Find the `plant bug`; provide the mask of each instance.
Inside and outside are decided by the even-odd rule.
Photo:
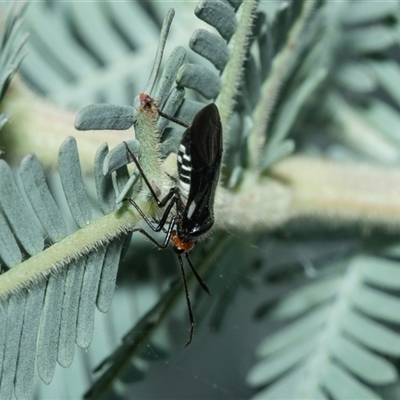
[[[189,340],[184,347],[188,346],[193,339],[195,323],[181,254],[184,254],[193,273],[202,288],[209,294],[209,290],[190,260],[188,253],[198,242],[205,235],[210,231],[214,223],[214,215],[213,210],[215,194],[220,172],[223,147],[222,138],[222,128],[218,109],[215,104],[209,104],[198,112],[190,126],[158,110],[159,115],[187,128],[182,137],[178,150],[177,160],[178,178],[175,187],[171,188],[167,195],[160,200],[151,185],[137,159],[125,143],[126,148],[156,203],[161,208],[165,207],[165,211],[156,225],[148,218],[132,198],[126,198],[139,213],[150,228],[155,232],[163,231],[166,235],[163,243],[158,243],[149,233],[142,229],[137,229],[148,238],[158,247],[164,249],[172,242],[174,251],[178,256],[185,293],[188,311],[190,326]],[[155,101],[143,93],[140,97],[143,106],[148,106],[149,102]],[[166,220],[171,216],[169,222]]]

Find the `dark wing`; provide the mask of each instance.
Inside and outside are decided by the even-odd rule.
[[[219,177],[222,157],[223,145],[222,128],[218,109],[215,104],[210,104],[199,111],[195,117],[191,126],[185,133],[181,143],[186,143],[186,146],[190,148],[190,162],[191,166],[190,177],[190,186],[185,210],[186,216],[183,222],[182,227],[184,233],[190,236],[200,236],[210,229],[214,221],[213,212],[215,193]]]
[[[215,104],[210,104],[197,113],[190,128],[191,132],[191,141],[192,165],[195,170],[201,168],[205,165],[211,167],[220,167],[223,148],[222,137],[222,130],[218,108]]]

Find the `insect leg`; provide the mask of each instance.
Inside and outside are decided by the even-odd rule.
[[[191,262],[189,258],[189,257],[188,253],[185,253],[186,258],[190,266],[192,271],[198,282],[204,291],[211,296],[211,294],[206,284],[202,279]]]
[[[186,277],[183,264],[182,258],[180,254],[178,254],[178,257],[181,270],[182,279],[184,284],[185,296],[186,299],[189,318],[190,326],[190,330],[189,339],[187,343],[185,344],[184,348],[188,346],[192,341],[194,335],[195,321],[192,309],[191,304],[189,293],[187,285]]]
[[[138,169],[150,192],[160,208],[164,207],[173,196],[176,195],[176,188],[172,188],[166,196],[161,200],[159,200],[152,186],[148,180],[140,164],[135,156],[131,151],[128,146],[126,142],[124,140],[124,144],[128,153],[132,159]]]
[[[125,201],[129,201],[131,205],[135,207],[135,208],[147,224],[153,231],[158,232],[162,230],[168,217],[168,216],[176,202],[176,198],[171,200],[164,212],[160,221],[159,221],[157,226],[154,226],[152,222],[144,213],[134,200],[131,198],[124,198]]]
[[[143,229],[142,228],[138,228],[134,230],[139,232],[145,236],[160,249],[165,249],[168,245],[172,234],[173,228],[176,222],[176,218],[174,217],[173,217],[170,222],[168,228],[167,233],[164,239],[163,243],[159,243],[147,232]]]

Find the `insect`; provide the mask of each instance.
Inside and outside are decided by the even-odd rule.
[[[158,243],[146,230],[140,229],[138,230],[147,237],[158,247],[164,249],[172,242],[174,251],[178,256],[185,293],[188,311],[190,326],[189,340],[184,347],[188,346],[193,339],[195,323],[183,264],[182,255],[185,256],[194,275],[202,288],[209,294],[209,290],[191,262],[188,253],[211,229],[214,223],[214,214],[213,210],[215,194],[220,172],[223,147],[222,140],[222,128],[218,109],[215,104],[209,104],[198,112],[190,126],[158,110],[159,115],[172,121],[180,124],[187,128],[183,135],[178,149],[177,160],[178,178],[175,187],[172,187],[166,196],[160,200],[146,176],[137,159],[125,143],[128,152],[150,192],[159,207],[165,209],[159,221],[155,223],[148,218],[132,198],[126,198],[136,209],[150,228],[155,232],[163,231],[166,235],[163,243]],[[142,103],[150,100],[143,98]]]

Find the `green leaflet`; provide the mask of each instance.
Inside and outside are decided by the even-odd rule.
[[[257,13],[256,2],[225,1],[201,4],[212,13],[203,17],[220,31],[222,36],[207,34],[194,36],[192,48],[215,66],[217,71],[198,68],[196,72],[185,60],[187,55],[178,47],[170,58],[171,74],[179,71],[184,81],[204,94],[221,87],[222,93],[218,101],[224,113],[227,138],[224,182],[237,192],[242,191],[253,154],[262,159],[255,163],[267,176],[272,165],[295,151],[327,156],[340,153],[340,144],[321,150],[307,135],[326,137],[326,121],[343,108],[357,113],[380,141],[369,141],[363,128],[353,142],[357,152],[366,142],[370,149],[371,159],[396,163],[396,105],[379,104],[368,92],[379,84],[396,102],[399,86],[395,84],[398,64],[389,65],[380,52],[392,41],[386,27],[355,32],[348,42],[362,59],[354,59],[341,44],[347,35],[338,22],[343,21],[348,25],[396,18],[393,9],[371,5],[349,12],[356,5],[327,1],[321,9],[313,9],[309,19],[302,17],[302,8],[308,1],[285,2],[273,13],[271,3],[260,2]],[[259,382],[276,382],[259,390],[258,398],[342,398],[349,395],[378,398],[368,385],[384,385],[397,381],[392,366],[383,356],[398,357],[399,335],[380,321],[396,321],[397,298],[386,292],[397,288],[397,261],[363,255],[353,259],[344,278],[321,279],[313,285],[294,291],[268,315],[297,318],[273,335],[269,332],[259,354],[264,359],[258,373]],[[154,5],[154,20],[138,2],[100,2],[83,7],[48,2],[38,4],[30,26],[32,48],[24,66],[25,77],[60,104],[71,104],[78,108],[98,101],[119,104],[115,109],[102,109],[107,116],[97,127],[125,127],[133,123],[135,113],[121,104],[133,104],[133,96],[141,91],[151,68],[150,46],[158,37],[158,22],[165,10]],[[161,296],[138,284],[133,291],[138,300],[133,304],[125,299],[111,304],[119,260],[125,240],[117,232],[131,229],[140,218],[115,212],[116,202],[130,195],[129,175],[125,165],[129,160],[123,145],[108,155],[108,146],[103,145],[96,156],[95,181],[99,207],[108,217],[95,221],[91,191],[81,181],[75,146],[69,141],[71,165],[64,161],[63,175],[70,202],[82,200],[82,205],[71,206],[81,227],[80,234],[47,252],[53,261],[64,257],[67,271],[61,292],[66,291],[62,301],[57,354],[43,354],[41,372],[47,381],[51,377],[55,361],[69,367],[75,354],[76,322],[79,317],[79,342],[82,347],[98,340],[96,355],[110,342],[117,346],[119,339],[100,336],[109,330],[100,315],[98,333],[92,339],[94,308],[104,311],[110,308],[115,326],[127,332],[139,317],[129,319],[136,308],[142,313],[159,298],[159,305],[133,328],[150,335],[160,323],[168,296]],[[43,175],[33,157],[25,160],[23,184],[36,215],[31,215],[40,235],[34,241],[44,236],[46,250],[51,241],[61,240],[70,224],[64,210],[59,213],[43,181]],[[247,233],[244,241],[239,237],[227,251],[227,260],[215,262],[216,268],[222,266],[223,276],[207,276],[216,288],[213,327],[223,324],[223,316],[239,283],[257,276],[246,250],[252,238]],[[17,359],[15,392],[23,398],[31,392],[34,339],[27,334],[40,328],[28,318],[34,306],[40,316],[43,291],[27,306],[17,308],[24,320],[21,332],[24,354]],[[165,111],[189,123],[203,104],[197,95],[185,100],[185,88],[178,86],[168,72],[154,90]],[[128,362],[132,375],[123,375],[124,383],[144,377],[148,364],[140,350],[140,338],[132,334],[130,343],[124,342],[117,356],[106,360],[103,378],[96,382],[103,396],[105,383],[124,389],[122,382],[111,376],[127,358],[127,350],[133,348],[137,357]],[[1,260],[11,267],[21,262],[24,257],[6,215],[0,214]],[[155,122],[162,139],[160,155],[164,158],[177,148],[183,130],[160,118]],[[101,241],[103,254],[97,253],[98,270],[91,264],[86,272],[86,258],[80,253],[79,262],[72,262],[67,249],[79,244],[91,252]],[[336,92],[338,81],[342,90],[351,92],[340,110],[325,98]],[[278,92],[268,88],[272,106],[260,105],[261,86],[268,79],[279,85]],[[56,386],[69,386],[71,398],[80,397],[77,387],[85,374],[82,367],[73,377],[74,387],[56,382]],[[16,352],[6,354],[8,372],[4,380],[7,393],[12,384],[12,356]],[[155,351],[146,355],[157,357],[170,351],[168,339],[164,337]],[[258,152],[246,151],[253,127],[260,130],[253,147]],[[26,266],[50,268],[45,258],[33,258]],[[281,293],[287,293],[291,277],[280,276]],[[290,34],[299,20],[307,23],[297,37]],[[352,71],[341,71],[342,59],[354,61]],[[85,278],[88,287],[79,310],[80,287]],[[254,111],[258,106],[271,117],[267,123]],[[142,259],[131,260],[130,268],[152,263]],[[128,142],[134,155],[143,150],[132,140]],[[209,310],[206,302],[195,304],[204,316]],[[377,40],[363,43],[361,34],[376,35]],[[4,339],[0,328],[0,359],[3,359]],[[280,58],[286,51],[295,56],[286,63]],[[142,241],[134,234],[135,250],[141,250]],[[7,318],[0,309],[0,326],[7,326]],[[328,70],[327,77],[318,81],[318,70]],[[95,111],[91,127],[95,127],[101,113]],[[287,68],[291,72],[281,80],[276,77]],[[115,171],[116,179],[104,175],[102,171]],[[56,321],[59,308],[54,307],[54,315],[45,318]],[[77,35],[85,44],[87,52],[75,41]],[[71,26],[76,26],[75,38],[68,34]],[[303,89],[315,78],[313,90]],[[339,18],[334,8],[346,11]],[[78,179],[78,188],[71,187],[73,179]],[[377,58],[364,52],[378,51]],[[44,278],[37,278],[39,285],[43,288]],[[3,113],[0,125],[8,120]],[[249,254],[261,250],[253,246]],[[379,142],[388,152],[379,150]],[[205,252],[209,251],[208,243],[204,243]],[[104,26],[98,34],[95,28]]]
[[[60,326],[63,298],[63,297],[58,294],[63,290],[66,271],[65,269],[55,277],[51,276],[47,284],[42,316],[41,320],[37,353],[37,366],[39,375],[43,382],[47,384],[51,382],[55,371],[57,359],[57,353],[60,330]]]
[[[18,398],[29,398],[32,396],[35,372],[35,363],[31,361],[35,359],[37,348],[37,337],[39,330],[44,299],[46,288],[44,285],[32,285],[27,295],[24,318],[19,348],[17,369],[15,379],[15,396]]]
[[[236,29],[237,22],[235,13],[231,7],[223,2],[219,3],[214,2],[210,1],[205,1],[203,0],[198,2],[195,11],[196,16],[210,25],[214,27],[225,40],[229,40],[232,36]]]
[[[19,191],[15,183],[11,170],[4,160],[0,160],[0,204],[7,217],[9,224],[15,235],[19,240],[24,248],[30,255],[34,255],[42,250],[44,246],[44,242],[42,233],[36,222],[26,208]]]
[[[25,351],[24,356],[17,357],[18,347],[6,351],[4,358],[7,375],[2,375],[2,390],[12,391],[13,373],[17,378],[14,392],[22,397],[32,394],[34,359],[37,351],[37,366],[40,378],[47,383],[51,383],[57,363],[68,368],[74,359],[75,343],[86,350],[93,338],[95,306],[104,312],[109,309],[115,288],[116,276],[124,239],[116,237],[124,230],[130,229],[133,221],[120,219],[116,209],[116,196],[110,173],[115,171],[117,175],[116,185],[120,187],[126,176],[126,164],[130,162],[124,146],[114,149],[109,155],[107,146],[103,145],[97,153],[95,163],[95,181],[99,205],[104,214],[110,214],[116,224],[113,228],[104,220],[104,229],[98,229],[100,221],[95,221],[90,198],[87,194],[80,167],[77,145],[73,138],[67,138],[59,150],[59,169],[62,186],[72,217],[81,229],[76,235],[67,235],[66,223],[47,185],[43,171],[37,159],[32,155],[27,156],[21,166],[21,179],[28,198],[42,227],[38,227],[36,220],[27,223],[31,217],[22,200],[14,201],[21,196],[7,165],[3,163],[3,193],[1,203],[7,218],[2,221],[7,238],[13,238],[9,225],[14,231],[20,229],[21,243],[33,254],[43,249],[41,228],[45,231],[46,236],[53,244],[36,258],[29,259],[28,264],[17,267],[11,277],[21,277],[16,279],[20,288],[34,278],[37,282],[36,290],[29,295],[24,312],[24,306],[19,304],[20,324],[13,329],[22,333],[21,349]],[[65,24],[61,24],[61,34],[54,43],[46,30],[36,36],[33,42],[38,41],[49,51],[57,51],[64,39],[70,56],[69,64],[64,71],[46,67],[33,46],[29,61],[34,68],[26,68],[25,73],[45,90],[55,86],[60,89],[53,97],[64,103],[71,103],[72,93],[79,93],[80,101],[86,101],[89,85],[85,82],[85,95],[81,88],[63,88],[63,80],[86,73],[94,64],[81,52],[76,52],[75,44],[64,36],[67,32]],[[86,108],[78,117],[76,124],[79,129],[125,129],[136,123],[137,115],[131,106],[100,105]],[[184,98],[184,88],[176,86],[174,75],[186,62],[186,52],[178,47],[171,55],[155,93],[158,101],[163,104],[165,112],[175,114]],[[82,23],[82,16],[73,5],[71,12],[79,33],[86,36],[87,44],[99,56],[103,42],[113,47],[110,51],[98,57],[110,63],[112,58],[121,56],[127,49],[117,43],[118,39],[107,29],[100,36],[91,34]],[[11,265],[19,263],[22,258],[15,240],[9,242],[2,256]],[[50,11],[39,5],[30,13],[34,21],[31,27],[39,30],[43,16],[49,17]],[[189,122],[202,104],[189,100],[182,109]],[[104,16],[100,8],[90,5],[85,9],[89,14],[94,27]],[[189,70],[181,69],[180,74],[182,80],[195,76]],[[134,154],[138,154],[138,142],[132,140],[127,143]],[[204,69],[197,72],[207,78],[215,79],[215,75]],[[164,130],[168,122],[162,119],[157,122],[160,133]],[[30,275],[23,278],[24,268],[30,270]],[[156,62],[155,77],[160,65],[160,59]],[[48,72],[46,79],[42,79],[44,70]],[[15,212],[19,206],[26,211]],[[24,232],[24,225],[29,227],[30,231]],[[3,293],[9,293],[9,289],[3,288]],[[54,274],[46,281],[50,271]],[[18,357],[19,363],[11,367]],[[7,313],[1,319],[7,321]],[[213,40],[222,40],[215,36]],[[12,297],[8,309],[12,306]]]
[[[75,120],[75,126],[77,130],[102,130],[106,129],[115,130],[125,130],[130,128],[134,124],[135,110],[132,106],[120,106],[105,104],[97,104],[95,105],[91,105],[86,107],[79,112]]]
[[[60,211],[51,194],[45,180],[45,176],[38,160],[32,153],[24,158],[21,164],[20,172],[25,191],[36,214],[39,219],[41,224],[47,235],[52,242],[57,242],[66,236],[67,232],[67,228]]]
[[[248,373],[248,383],[253,386],[263,386],[275,379],[279,381],[259,393],[266,398],[290,396],[294,398],[318,398],[318,388],[323,387],[328,393],[339,398],[363,398],[380,399],[379,394],[368,386],[394,384],[398,379],[398,374],[393,364],[378,353],[394,356],[398,353],[395,343],[400,340],[400,336],[396,331],[385,326],[385,322],[398,321],[398,299],[385,293],[383,287],[396,287],[400,283],[398,273],[400,263],[375,257],[363,256],[353,258],[348,267],[347,271],[340,280],[326,279],[317,284],[297,290],[290,297],[279,302],[269,314],[285,318],[298,315],[297,319],[264,340],[259,349],[259,356],[263,359]],[[301,381],[305,375],[314,377],[306,382]],[[384,275],[378,274],[381,264]],[[295,365],[297,373],[292,372]]]

